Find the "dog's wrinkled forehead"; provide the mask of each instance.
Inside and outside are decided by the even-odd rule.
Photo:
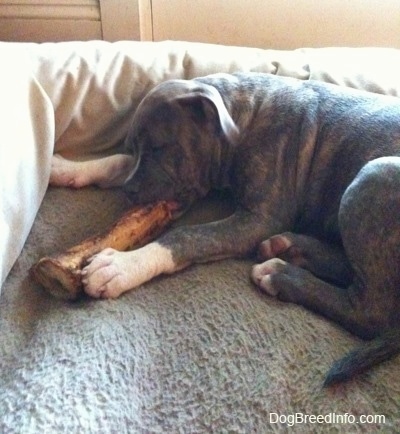
[[[174,115],[172,112],[172,105],[177,96],[192,92],[195,87],[191,82],[182,80],[174,80],[162,83],[150,91],[140,103],[135,113],[131,129],[131,134],[137,134],[144,128],[149,128],[153,122],[164,120],[165,121],[173,121]]]
[[[189,81],[179,80],[172,80],[160,84],[150,91],[144,98],[139,105],[135,113],[125,141],[125,148],[132,156],[139,156],[142,152],[144,146],[152,142],[157,140],[156,136],[160,133],[160,122],[171,127],[174,125],[175,114],[172,109],[171,102],[179,95],[189,92],[194,87]]]
[[[153,109],[157,104],[164,103],[171,103],[175,99],[180,96],[201,90],[201,84],[188,80],[169,80],[158,85],[149,92],[143,100],[139,107],[140,110],[147,111]]]
[[[161,83],[154,88],[150,91],[145,99],[147,99],[147,97],[152,98],[162,99],[167,102],[173,100],[177,96],[196,91],[201,90],[202,84],[197,82],[194,80],[181,80],[177,79],[175,80],[169,80]]]
[[[183,141],[187,143],[188,136],[195,137],[193,142],[199,142],[201,137],[208,135],[213,139],[221,138],[233,144],[238,135],[238,130],[225,105],[220,93],[214,86],[199,80],[171,80],[162,83],[149,92],[139,105],[134,116],[132,125],[127,138],[127,146],[130,147],[141,146],[138,142],[153,145],[158,148],[177,137],[186,137]],[[177,144],[182,140],[175,140]]]

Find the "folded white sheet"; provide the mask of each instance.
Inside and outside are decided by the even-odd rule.
[[[0,204],[0,277],[2,283],[19,254],[29,232],[38,209],[47,187],[51,157],[53,149],[54,137],[54,117],[53,108],[49,99],[30,71],[30,66],[25,56],[15,56],[14,50],[1,46],[0,55],[3,60],[0,70]]]

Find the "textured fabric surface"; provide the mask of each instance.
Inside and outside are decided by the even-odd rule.
[[[5,283],[0,303],[0,432],[6,434],[55,433],[59,434],[114,433],[213,433],[322,432],[356,433],[399,432],[400,359],[389,361],[355,381],[331,390],[321,390],[321,383],[331,363],[360,342],[327,321],[297,306],[281,303],[260,293],[249,281],[250,261],[229,260],[192,267],[173,276],[160,277],[114,301],[97,301],[86,298],[74,303],[56,300],[32,283],[27,274],[29,266],[43,255],[61,250],[104,228],[126,208],[126,202],[119,191],[101,191],[91,188],[79,191],[49,189],[23,251]],[[276,415],[289,416],[298,413],[327,416],[348,414],[357,418],[361,415],[385,415],[385,423],[371,424],[310,423],[293,425],[275,422]],[[216,214],[216,202],[198,207],[187,221],[210,219]]]

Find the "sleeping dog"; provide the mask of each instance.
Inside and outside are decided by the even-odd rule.
[[[123,252],[107,249],[92,258],[82,272],[85,291],[93,297],[113,298],[163,273],[173,273],[195,263],[230,257],[242,257],[258,251],[261,262],[253,267],[251,279],[266,293],[283,301],[297,303],[334,321],[356,335],[371,341],[334,364],[325,381],[325,386],[345,380],[400,351],[400,100],[394,97],[382,96],[312,81],[307,82],[258,73],[218,74],[189,81],[177,80],[165,82],[153,89],[138,106],[126,140],[127,155],[117,155],[93,162],[73,163],[55,155],[50,183],[78,187],[89,184],[121,185],[136,204],[170,199],[177,203],[177,214],[184,211],[196,200],[216,188],[229,188],[234,196],[236,211],[226,219],[206,224],[172,229],[153,242],[135,251]]]

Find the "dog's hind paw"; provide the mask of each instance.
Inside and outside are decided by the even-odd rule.
[[[271,237],[260,244],[258,255],[261,260],[266,260],[279,257],[285,261],[297,266],[304,267],[306,262],[303,250],[296,241],[301,241],[297,239],[303,236],[295,234],[289,232],[285,232]]]
[[[290,248],[292,244],[290,240],[283,234],[273,236],[266,240],[261,243],[259,247],[258,255],[261,260],[265,260],[274,258],[278,256],[282,253]]]
[[[274,258],[279,258],[294,266],[304,269],[325,280],[337,283],[343,286],[349,285],[352,280],[353,272],[343,250],[338,246],[332,245],[311,236],[289,232],[285,232],[281,234],[273,236],[261,243],[259,247],[259,254],[260,260],[268,260]]]
[[[283,268],[287,265],[286,262],[278,258],[274,258],[260,264],[254,265],[252,270],[251,277],[255,284],[269,295],[272,296],[277,296],[279,291],[278,291],[277,287],[273,285],[272,279],[272,275],[281,272]]]

